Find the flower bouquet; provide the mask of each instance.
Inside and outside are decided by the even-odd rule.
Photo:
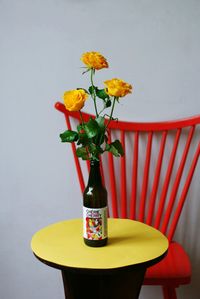
[[[64,104],[67,110],[72,111],[78,111],[80,114],[81,123],[77,127],[77,131],[67,130],[59,136],[62,142],[76,142],[77,144],[76,155],[84,160],[99,160],[99,155],[103,154],[106,151],[111,152],[115,157],[123,156],[124,152],[121,144],[119,140],[116,140],[111,143],[108,142],[108,130],[110,122],[117,119],[113,117],[115,105],[120,99],[128,94],[132,92],[132,86],[121,79],[116,78],[104,81],[105,87],[100,89],[94,82],[94,78],[96,71],[109,67],[108,63],[105,57],[98,52],[87,52],[82,55],[81,59],[85,66],[84,74],[88,73],[90,76],[90,85],[88,89],[80,88],[73,90],[65,91],[63,96]],[[95,118],[90,118],[88,122],[84,122],[83,120],[81,111],[89,97],[93,100],[95,113]],[[98,107],[100,103],[101,105],[100,110]],[[110,109],[109,113],[105,112]]]

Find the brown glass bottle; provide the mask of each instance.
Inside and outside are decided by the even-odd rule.
[[[83,222],[84,240],[85,244],[89,246],[96,247],[105,246],[107,242],[107,192],[105,188],[102,183],[101,175],[100,170],[100,166],[99,162],[95,160],[90,160],[90,170],[88,182],[87,186],[83,194]]]

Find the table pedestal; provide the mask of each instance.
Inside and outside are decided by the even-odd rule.
[[[126,270],[122,270],[108,271],[103,273],[99,272],[95,273],[95,275],[93,271],[90,275],[89,271],[85,272],[81,272],[78,270],[62,270],[63,282],[64,283],[65,297],[67,299],[79,299],[83,298],[92,299],[135,299],[139,298],[140,289],[145,275],[146,268],[142,267],[136,267]]]

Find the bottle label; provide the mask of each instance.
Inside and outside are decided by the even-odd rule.
[[[91,208],[83,207],[83,235],[85,239],[94,240],[101,240],[107,238],[107,207],[94,209],[95,208]]]

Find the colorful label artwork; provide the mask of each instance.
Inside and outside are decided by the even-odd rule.
[[[84,238],[91,240],[101,240],[107,237],[107,207],[96,209],[94,209],[83,207],[83,232]]]

